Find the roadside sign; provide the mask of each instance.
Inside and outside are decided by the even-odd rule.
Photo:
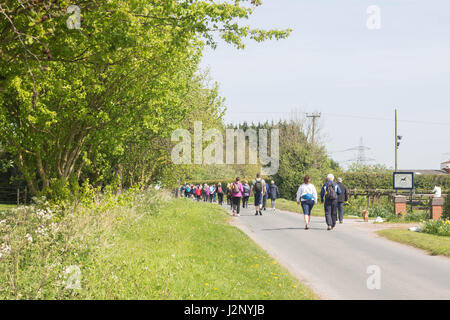
[[[412,190],[415,188],[414,179],[414,172],[394,172],[393,177],[393,189],[398,190]]]

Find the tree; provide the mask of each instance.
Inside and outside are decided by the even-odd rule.
[[[66,26],[68,2],[63,0],[49,1],[19,1],[7,0],[0,3],[0,27],[2,38],[0,45],[0,141],[8,152],[15,156],[17,165],[27,181],[31,193],[35,195],[58,181],[68,182],[70,178],[80,179],[84,174],[102,182],[107,174],[120,171],[121,160],[127,166],[126,152],[138,152],[146,159],[163,165],[164,161],[157,160],[162,150],[143,153],[147,141],[164,148],[163,139],[191,113],[184,101],[198,67],[198,62],[204,45],[217,46],[213,35],[218,34],[227,42],[243,49],[244,37],[260,41],[273,38],[280,39],[286,37],[290,31],[262,30],[239,26],[235,20],[248,18],[258,1],[252,1],[253,6],[245,6],[243,1],[216,3],[212,1],[187,1],[109,0],[79,1],[75,3],[81,10],[81,29],[70,30]],[[145,174],[147,178],[141,180],[146,182],[154,176]]]

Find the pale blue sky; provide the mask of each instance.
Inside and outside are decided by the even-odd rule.
[[[295,109],[303,112],[320,111],[324,113],[321,122],[325,145],[330,152],[344,150],[358,145],[361,136],[367,146],[373,148],[366,154],[378,162],[393,168],[394,107],[398,107],[400,119],[444,124],[436,124],[400,122],[400,133],[405,137],[400,150],[400,169],[437,169],[450,151],[450,2],[446,0],[386,0],[382,1],[348,0],[335,1],[327,0],[265,0],[248,22],[254,27],[269,28],[293,28],[293,33],[287,40],[258,43],[248,42],[247,48],[242,51],[221,43],[216,51],[206,50],[202,66],[210,69],[212,78],[220,83],[220,94],[225,97],[228,110],[225,121],[230,122],[276,120],[282,117],[289,117],[288,113]],[[369,30],[366,25],[368,15],[366,11],[369,5],[378,5],[381,10],[381,30]],[[357,157],[355,152],[331,154],[339,162]],[[361,117],[388,119],[393,121],[353,118],[346,115]]]

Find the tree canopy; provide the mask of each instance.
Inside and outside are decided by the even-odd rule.
[[[248,18],[260,1],[243,1],[145,0],[93,0],[85,1],[5,0],[0,5],[0,142],[8,153],[14,155],[16,164],[26,179],[32,195],[48,189],[56,183],[89,179],[101,185],[120,177],[129,184],[147,184],[164,176],[170,177],[170,133],[181,126],[188,127],[199,114],[205,115],[205,120],[215,123],[222,118],[224,106],[217,94],[217,89],[208,87],[199,74],[199,62],[203,48],[207,45],[215,47],[219,38],[239,48],[244,48],[245,39],[260,41],[286,38],[291,30],[260,30],[241,25],[240,21]],[[79,28],[69,28],[76,11],[68,11],[69,5],[76,5],[80,14]]]

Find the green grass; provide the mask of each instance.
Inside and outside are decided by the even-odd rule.
[[[16,205],[2,204],[0,204],[0,210],[6,210],[11,209],[17,207]]]
[[[402,243],[418,248],[423,249],[427,251],[432,255],[442,255],[450,257],[450,238],[446,237],[422,233],[416,232],[412,232],[408,230],[402,229],[386,229],[376,232],[380,235],[390,240]]]
[[[83,298],[104,299],[222,299],[230,300],[245,299],[255,300],[264,299],[316,299],[315,295],[290,274],[242,232],[228,223],[229,217],[225,210],[213,204],[196,203],[185,199],[172,201],[163,206],[157,215],[148,214],[137,222],[118,228],[113,245],[96,258],[91,265],[85,267],[83,271],[83,282],[87,284],[81,294]]]

